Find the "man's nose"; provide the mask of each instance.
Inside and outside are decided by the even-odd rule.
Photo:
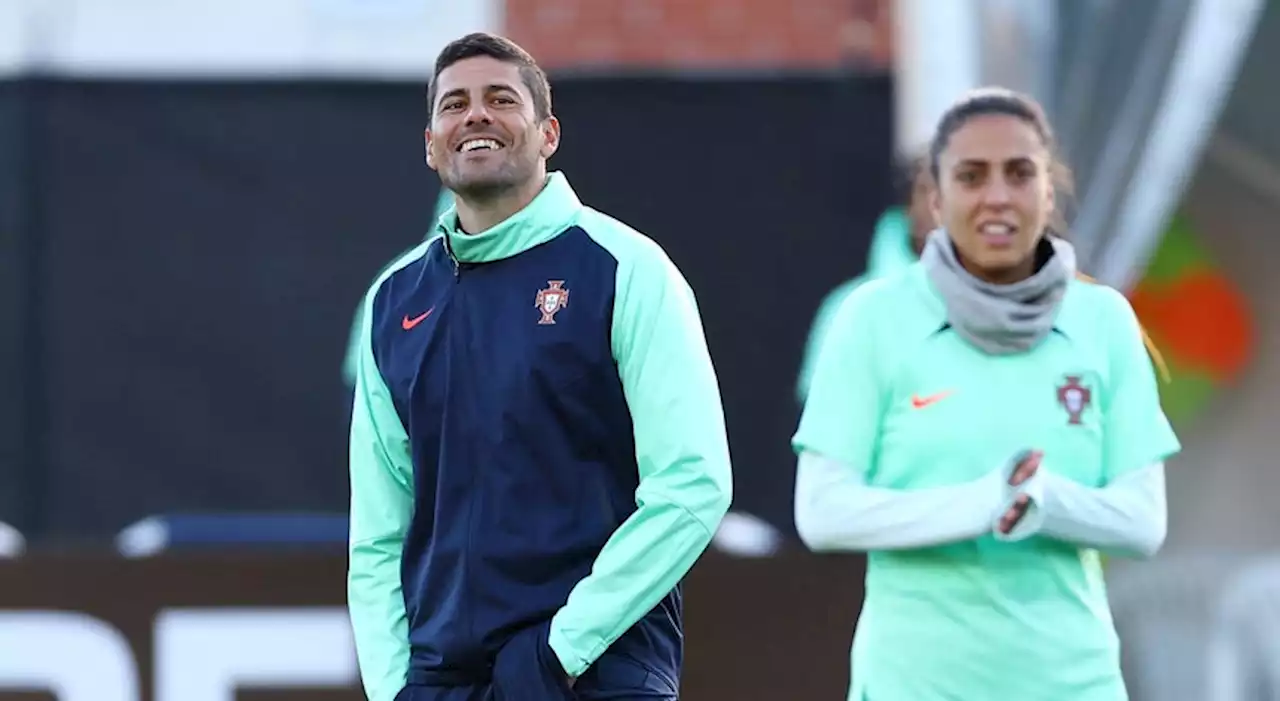
[[[491,123],[491,117],[483,101],[472,101],[465,116],[467,125],[477,123]]]

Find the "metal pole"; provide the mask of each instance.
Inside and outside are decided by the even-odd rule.
[[[939,119],[961,94],[981,85],[981,31],[976,0],[898,0],[895,6],[894,26],[897,55],[895,66],[896,147],[900,155],[913,155],[927,147]]]

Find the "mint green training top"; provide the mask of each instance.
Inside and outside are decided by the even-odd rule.
[[[1160,407],[1155,377],[1136,318],[1125,297],[1108,287],[1072,280],[1055,322],[1056,331],[1030,353],[1005,356],[986,355],[946,328],[944,303],[918,262],[899,274],[858,287],[839,308],[819,356],[809,396],[793,445],[797,452],[822,455],[856,472],[849,477],[869,486],[904,492],[978,483],[1027,448],[1045,451],[1041,471],[1097,490],[1175,454],[1181,447]],[[855,638],[850,699],[857,701],[1031,700],[1120,701],[1126,698],[1098,551],[1041,533],[1010,543],[988,534],[930,547],[870,552],[864,605]]]

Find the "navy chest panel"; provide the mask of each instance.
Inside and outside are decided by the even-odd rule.
[[[489,263],[454,265],[441,242],[434,243],[423,258],[386,279],[374,302],[373,353],[415,450],[415,463],[446,447],[455,459],[484,461],[493,448],[545,443],[576,426],[588,431],[591,422],[605,420],[615,424],[626,411],[610,346],[617,262],[582,230],[573,228],[548,242],[513,257]]]

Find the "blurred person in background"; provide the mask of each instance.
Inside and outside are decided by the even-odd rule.
[[[933,217],[929,207],[929,174],[926,156],[916,156],[904,160],[902,169],[906,192],[905,203],[887,209],[877,222],[868,256],[865,272],[839,285],[823,299],[813,321],[803,354],[797,386],[797,395],[801,405],[807,396],[817,355],[834,314],[848,295],[864,282],[882,277],[906,268],[918,259],[928,233],[934,228]]]
[[[1146,558],[1163,543],[1167,522],[1163,462],[1181,447],[1159,404],[1156,380],[1140,326],[1127,300],[1115,290],[1078,279],[1073,246],[1055,232],[1055,182],[1065,183],[1049,125],[1035,101],[1011,91],[992,89],[969,94],[943,115],[930,146],[931,202],[940,228],[929,235],[920,261],[901,273],[861,286],[840,306],[817,362],[810,393],[793,443],[799,457],[795,503],[797,531],[812,550],[869,552],[866,593],[852,651],[851,700],[1038,699],[1119,701],[1127,697],[1098,553]]]
[[[524,50],[504,38],[474,33],[444,47],[429,88],[428,162],[456,199],[433,238],[393,264],[369,290],[361,335],[351,437],[351,512],[349,605],[363,683],[372,701],[519,699],[676,699],[683,656],[680,582],[706,547],[732,500],[729,455],[718,385],[691,289],[658,244],[579,201],[565,176],[546,169],[561,140],[545,74]]]

